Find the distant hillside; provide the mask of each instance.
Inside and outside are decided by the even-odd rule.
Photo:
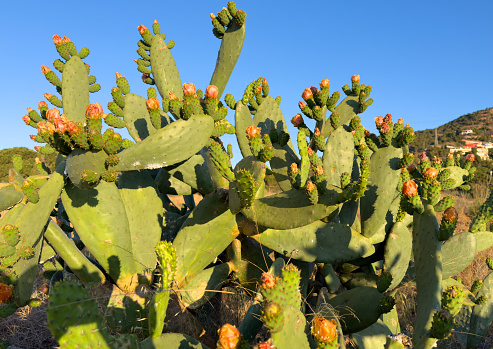
[[[493,108],[486,108],[488,109],[473,112],[459,117],[458,118],[438,127],[437,131],[438,135],[438,144],[441,148],[447,145],[458,146],[465,144],[462,141],[466,139],[487,142],[493,142]],[[429,148],[435,146],[435,129],[428,129],[420,131],[416,131],[416,136],[410,148],[413,153],[420,153],[426,150],[433,152],[437,152],[438,150],[433,151]],[[459,132],[470,129],[474,132],[471,135],[461,136]]]
[[[9,169],[13,167],[12,162],[12,157],[15,155],[21,155],[23,160],[23,167],[21,173],[24,177],[32,175],[37,174],[35,167],[35,158],[38,158],[53,172],[56,154],[46,156],[38,153],[25,147],[15,147],[11,148],[0,150],[0,182],[8,182],[8,175]]]

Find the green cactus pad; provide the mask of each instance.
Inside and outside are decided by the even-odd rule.
[[[412,235],[407,226],[409,219],[396,223],[395,223],[390,232],[385,245],[383,270],[392,274],[392,281],[389,288],[391,290],[398,286],[404,277],[408,268],[412,250]]]
[[[245,157],[252,155],[249,143],[246,132],[247,127],[254,124],[252,117],[247,106],[246,106],[240,101],[236,104],[235,115],[235,126],[236,138],[241,152],[244,158]]]
[[[138,95],[131,93],[127,93],[124,98],[125,102],[125,107],[123,110],[123,120],[125,121],[127,129],[132,138],[138,143],[142,140],[155,133],[156,129],[152,125],[150,118],[149,112],[146,105],[146,99]]]
[[[352,289],[358,287],[367,286],[377,288],[378,276],[374,274],[361,272],[357,273],[344,274],[342,272],[339,277],[341,281],[347,289]]]
[[[213,128],[213,119],[204,115],[194,115],[188,120],[179,120],[161,129],[141,142],[119,153],[120,163],[113,168],[116,171],[137,170],[142,169],[154,169],[173,165],[187,159],[196,153],[206,145]]]
[[[50,296],[49,305],[47,312],[48,318],[48,325],[52,333],[60,344],[62,348],[75,348],[75,344],[81,348],[114,348],[108,343],[112,343],[112,338],[107,329],[102,316],[100,316],[98,307],[87,290],[75,283],[64,282],[57,285]]]
[[[210,85],[215,85],[218,89],[218,98],[220,98],[232,73],[241,52],[246,32],[244,24],[240,26],[233,20],[223,35],[213,75],[210,82]]]
[[[449,179],[455,180],[454,181],[454,185],[451,189],[461,186],[464,182],[469,174],[470,173],[466,170],[460,167],[456,166],[450,166],[443,169],[447,169],[450,171],[450,175]]]
[[[174,177],[170,174],[163,168],[159,170],[159,171],[155,179],[157,185],[161,194],[180,195],[193,195],[194,191],[191,186],[181,181]]]
[[[288,169],[292,163],[296,163],[300,161],[299,160],[290,150],[288,146],[283,146],[282,148],[279,144],[274,144],[274,155],[270,161],[271,169],[276,180],[278,184],[282,191],[287,191],[293,188],[292,187],[288,174]]]
[[[179,287],[183,287],[195,277],[199,272],[216,258],[233,240],[239,233],[234,216],[229,210],[227,204],[221,196],[216,192],[214,195],[206,197],[199,203],[184,223],[173,243],[177,253],[177,269],[175,279]]]
[[[417,300],[417,314],[413,340],[416,345],[426,340],[427,334],[431,328],[431,323],[435,310],[441,308],[442,276],[442,262],[441,243],[438,239],[438,224],[433,207],[429,204],[425,204],[425,210],[423,214],[414,213],[413,226],[413,251],[416,268]]]
[[[289,349],[294,347],[299,348],[309,348],[310,346],[306,335],[309,331],[309,325],[306,321],[305,317],[301,311],[297,309],[287,309],[284,312],[284,325],[280,331],[271,333],[273,344],[277,349]]]
[[[290,229],[306,225],[328,216],[333,212],[338,209],[337,199],[341,189],[332,186],[328,186],[324,194],[319,196],[318,204],[312,205],[303,190],[292,189],[272,196],[262,198],[255,200],[252,208],[242,210],[242,213],[250,220],[264,227],[275,229]]]
[[[0,211],[3,211],[9,209],[17,204],[22,201],[23,197],[23,193],[18,191],[3,188],[1,189],[0,190]]]
[[[348,124],[353,117],[358,113],[359,109],[359,96],[348,96],[335,107],[334,111],[338,113],[340,117],[340,124],[344,125]],[[330,122],[325,122],[323,127],[321,131],[323,137],[327,138],[330,134],[330,132],[334,130]]]
[[[191,158],[182,163],[177,166],[173,166],[170,168],[166,168],[166,171],[175,178],[189,185],[193,188],[197,190],[204,195],[206,195],[212,192],[214,188],[212,180],[210,175],[205,169],[203,165],[204,161],[203,157],[199,155],[193,155]]]
[[[69,120],[85,124],[86,121],[85,114],[86,109],[89,104],[89,87],[88,72],[81,58],[74,56],[66,62],[62,78],[62,89],[63,111]]]
[[[123,288],[127,289],[132,280],[125,280],[135,273],[134,256],[132,252],[132,242],[125,207],[115,184],[102,181],[94,189],[82,190],[71,184],[67,185],[62,195],[62,201],[71,222],[82,240],[91,253],[112,278]]]
[[[382,320],[378,319],[376,323],[359,332],[352,334],[351,337],[358,347],[360,349],[364,349],[383,348],[387,340],[387,336],[393,334],[393,333]]]
[[[167,333],[155,338],[148,338],[140,343],[140,349],[160,349],[164,348],[169,349],[208,349],[210,348],[200,342],[194,338],[184,334],[174,333]]]
[[[392,202],[397,195],[396,190],[400,175],[398,164],[403,155],[402,149],[392,146],[380,148],[380,149],[372,154],[370,164],[370,175],[368,179],[368,186],[364,196],[360,200],[363,235],[372,239],[373,243],[377,243],[383,241],[392,224],[393,218],[389,211]]]
[[[476,245],[476,253],[481,252],[493,246],[493,233],[489,231],[478,231],[474,233],[477,242]]]
[[[275,129],[279,132],[283,131],[289,133],[284,117],[281,110],[275,100],[271,96],[267,96],[263,101],[253,119],[253,124],[261,128],[261,135],[269,134],[272,129]],[[287,144],[292,156],[296,157],[293,145],[290,138]]]
[[[354,146],[353,135],[342,127],[340,127],[331,133],[326,143],[323,158],[323,167],[327,176],[327,183],[336,186],[340,185],[341,174],[345,172],[350,173],[352,172],[353,162]]]
[[[157,89],[162,97],[167,97],[169,92],[171,92],[182,100],[183,96],[183,92],[181,79],[174,59],[164,40],[161,35],[156,35],[152,38],[152,42],[150,52],[150,58],[152,73]]]
[[[88,151],[77,148],[72,151],[72,153],[67,157],[66,164],[67,162],[66,172],[74,185],[82,189],[89,189],[98,183],[90,184],[82,179],[82,174],[86,171],[95,171],[93,172],[100,175],[105,171],[104,162],[107,154],[103,151],[92,150]]]
[[[160,240],[162,231],[161,222],[162,222],[163,204],[156,185],[150,174],[146,171],[124,171],[118,180],[118,189],[125,208],[129,226],[132,244],[132,249],[137,273],[151,272],[155,268],[156,262],[156,256],[148,251],[153,249]]]
[[[263,245],[277,252],[296,259],[308,262],[327,263],[338,263],[352,260],[361,257],[365,257],[374,253],[374,248],[371,241],[353,230],[348,226],[335,223],[326,223],[318,221],[298,228],[283,230],[268,229],[260,234],[252,237]]]
[[[181,301],[188,309],[196,309],[202,306],[215,296],[217,294],[215,291],[220,290],[222,286],[226,281],[231,271],[231,267],[229,263],[224,263],[213,267],[205,269],[196,275],[187,285],[184,291],[180,292]]]
[[[33,250],[33,257],[26,259],[21,259],[15,264],[13,269],[16,275],[22,275],[14,289],[14,299],[18,305],[23,306],[31,297],[33,283],[37,275],[38,270],[37,266],[39,257],[41,250],[42,241],[41,237],[45,226],[60,194],[64,186],[64,178],[63,173],[65,166],[65,161],[57,166],[56,170],[39,192],[40,199],[38,203],[28,203],[22,210],[13,223],[18,229],[21,235],[21,240],[18,246],[31,246]]]
[[[490,273],[483,281],[483,287],[481,288],[476,296],[476,300],[482,296],[486,297],[486,301],[480,305],[475,305],[473,308],[470,321],[469,333],[467,337],[467,347],[472,348],[478,346],[483,340],[493,319],[493,273]]]
[[[103,282],[105,278],[104,274],[91,262],[87,258],[75,245],[72,239],[69,239],[64,231],[52,220],[51,220],[48,225],[44,235],[45,239],[55,248],[57,252],[66,264],[77,277],[81,281],[88,285]],[[44,253],[49,245],[45,244],[43,247],[43,253]],[[45,260],[42,257],[41,260]]]
[[[378,312],[378,306],[383,296],[376,288],[365,286],[349,290],[332,298],[327,302],[334,310],[338,314],[344,335],[361,331],[368,327],[377,321],[380,315]]]
[[[468,232],[463,232],[452,237],[443,243],[441,248],[442,254],[442,279],[446,279],[461,272],[471,264],[474,259],[476,252],[476,243],[477,245],[475,234]]]

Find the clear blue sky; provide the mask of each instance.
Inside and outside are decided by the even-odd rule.
[[[351,75],[360,74],[363,83],[372,85],[374,103],[362,116],[364,125],[374,131],[373,117],[390,113],[397,119],[402,117],[417,130],[435,127],[467,113],[493,106],[493,1],[483,1],[279,1],[237,0],[237,6],[247,12],[247,35],[241,56],[226,91],[240,99],[246,84],[262,75],[268,79],[272,96],[282,95],[281,107],[288,122],[299,111],[297,105],[304,88],[317,85],[324,77],[331,80],[331,92],[350,82]],[[160,1],[150,2],[126,1],[83,1],[75,2],[9,1],[2,5],[1,15],[3,53],[0,57],[0,149],[17,146],[26,146],[32,149],[36,144],[27,136],[36,132],[21,121],[27,107],[35,108],[45,92],[55,93],[54,87],[46,81],[40,70],[41,63],[52,68],[52,62],[59,57],[52,42],[53,34],[66,35],[80,48],[87,46],[92,52],[86,60],[102,87],[102,91],[91,95],[91,103],[100,102],[104,108],[111,99],[110,90],[115,84],[115,72],[119,72],[129,79],[133,91],[144,96],[148,86],[142,83],[135,63],[137,43],[140,37],[136,26],[143,24],[150,28],[156,18],[168,38],[177,41],[173,52],[183,82],[194,82],[198,88],[205,88],[212,74],[220,41],[212,35],[209,14],[218,12],[228,1]],[[231,110],[228,119],[234,120]]]

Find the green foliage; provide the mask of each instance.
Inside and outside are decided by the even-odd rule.
[[[0,182],[8,182],[9,173],[9,169],[12,168],[12,160],[15,155],[21,155],[23,162],[23,166],[20,174],[25,177],[38,174],[36,167],[35,159],[38,158],[42,161],[51,172],[55,169],[55,164],[56,154],[47,155],[43,155],[24,147],[15,147],[11,148],[0,150]]]

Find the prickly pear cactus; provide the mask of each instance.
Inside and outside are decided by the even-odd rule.
[[[468,293],[461,283],[450,278],[470,265],[476,253],[493,245],[493,234],[486,229],[492,217],[490,196],[467,232],[455,234],[457,215],[452,197],[443,191],[456,188],[467,190],[474,173],[474,157],[431,161],[424,153],[416,161],[408,148],[415,135],[412,127],[389,114],[373,118],[379,135],[371,134],[363,125],[372,103],[372,86],[363,84],[359,75],[353,75],[339,93],[325,77],[317,86],[301,89],[300,112],[290,119],[296,130],[296,148],[281,108],[281,98],[263,76],[248,83],[241,97],[223,93],[242,50],[246,32],[246,14],[231,1],[217,15],[211,14],[213,33],[221,42],[210,84],[201,90],[191,82],[183,83],[173,55],[175,42],[166,38],[157,20],[149,27],[139,25],[137,69],[148,88],[146,97],[132,93],[128,80],[118,72],[106,115],[99,103],[89,104],[89,94],[101,89],[84,61],[90,53],[86,47],[79,51],[67,37],[52,37],[60,58],[52,64],[59,74],[42,65],[42,72],[60,95],[43,94],[53,108],[43,101],[22,118],[25,123],[38,131],[31,139],[46,145],[35,147],[41,154],[59,153],[58,167],[49,178],[23,178],[18,173],[22,163],[15,157],[9,185],[0,189],[0,209],[10,209],[0,221],[0,260],[2,279],[12,294],[2,300],[9,306],[0,308],[6,313],[28,303],[39,260],[52,260],[63,269],[53,275],[48,324],[62,347],[157,348],[191,347],[249,348],[264,324],[269,334],[256,348],[345,348],[344,335],[350,335],[360,348],[402,348],[410,343],[400,333],[394,295],[403,286],[413,284],[417,287],[417,314],[412,341],[417,349],[429,348],[449,336],[457,322],[472,333],[461,340],[469,346],[476,345],[492,320],[489,276]],[[253,302],[240,325],[218,324],[216,337],[205,336],[204,326],[193,315],[232,282],[256,293]],[[163,333],[178,312],[189,321],[184,334]],[[235,135],[242,156],[233,164],[232,146],[220,140],[226,134]],[[133,140],[125,139],[115,130],[125,128]],[[230,108],[234,115],[234,124],[227,118]],[[435,212],[443,212],[440,223]]]

